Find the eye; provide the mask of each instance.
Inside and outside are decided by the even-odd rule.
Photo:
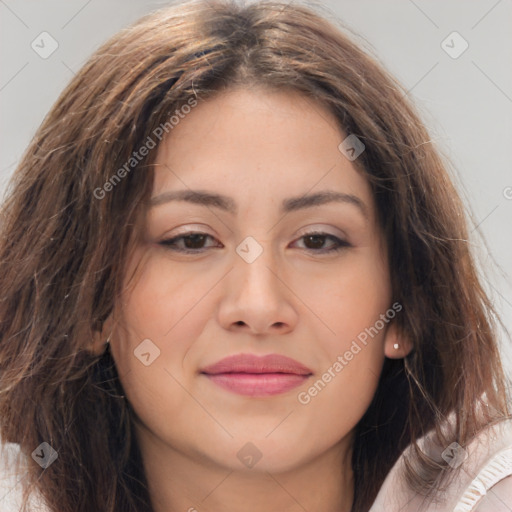
[[[159,244],[173,251],[185,253],[198,253],[202,252],[206,249],[213,247],[211,246],[205,246],[207,239],[215,240],[212,236],[201,232],[190,232],[168,239],[160,241]]]
[[[343,240],[331,234],[322,232],[310,232],[302,236],[297,240],[303,240],[305,247],[301,247],[306,250],[318,253],[329,253],[341,250],[352,245],[345,240]],[[328,245],[325,244],[329,241]]]

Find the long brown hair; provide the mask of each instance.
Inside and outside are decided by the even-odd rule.
[[[403,451],[431,429],[437,429],[442,443],[454,440],[463,446],[486,425],[508,414],[491,304],[480,284],[470,251],[463,208],[443,163],[403,88],[339,29],[306,6],[276,1],[258,2],[245,6],[221,0],[192,2],[166,8],[148,16],[117,35],[97,50],[61,95],[39,129],[16,170],[1,215],[0,262],[0,433],[4,442],[18,443],[30,463],[24,497],[37,488],[52,512],[151,512],[151,506],[139,451],[132,428],[133,411],[126,400],[109,350],[99,357],[89,350],[95,331],[112,311],[152,186],[155,150],[127,169],[126,164],[138,148],[181,107],[191,100],[203,101],[220,90],[236,86],[299,91],[332,110],[345,134],[355,134],[367,147],[356,162],[372,186],[381,225],[387,241],[394,299],[404,306],[394,321],[415,348],[405,360],[386,359],[375,398],[356,428],[352,465],[355,477],[354,512],[364,512],[370,507],[388,472]],[[413,449],[408,466],[408,479],[418,492],[433,493],[449,472],[445,465]],[[43,469],[29,457],[43,441],[58,451],[58,461]],[[452,412],[455,419],[452,436],[443,436],[441,425]]]

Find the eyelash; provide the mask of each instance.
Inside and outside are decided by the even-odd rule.
[[[160,241],[159,244],[170,250],[186,254],[199,254],[210,248],[190,249],[176,248],[176,242],[181,240],[190,239],[195,236],[199,236],[213,238],[211,235],[201,232],[190,232],[171,238]],[[332,240],[336,243],[335,247],[328,249],[305,249],[303,250],[311,251],[318,254],[323,254],[336,253],[352,245],[348,242],[328,233],[313,231],[302,235],[298,240],[308,237],[319,237]]]

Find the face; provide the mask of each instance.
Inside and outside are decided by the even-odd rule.
[[[379,230],[373,198],[367,180],[337,148],[345,138],[330,111],[295,92],[231,90],[200,103],[175,126],[158,148],[153,194],[144,225],[144,238],[131,260],[126,275],[124,292],[116,308],[112,351],[126,395],[138,417],[136,427],[142,446],[159,446],[160,452],[238,470],[249,456],[261,457],[254,468],[263,471],[286,471],[328,452],[341,457],[351,440],[351,433],[372,400],[385,356],[400,356],[391,346],[396,342],[392,320],[399,309],[393,308],[385,243]]]

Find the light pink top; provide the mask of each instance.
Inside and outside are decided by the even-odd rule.
[[[404,455],[400,457],[388,475],[372,507],[369,512],[466,512],[475,511],[482,498],[500,481],[512,475],[512,420],[507,420],[488,428],[483,432],[464,449],[458,445],[448,447],[444,450],[431,442],[428,435],[420,446],[435,458],[442,457],[458,471],[454,477],[434,503],[415,493],[407,487],[402,471],[404,467]],[[512,510],[512,503],[507,503]]]

